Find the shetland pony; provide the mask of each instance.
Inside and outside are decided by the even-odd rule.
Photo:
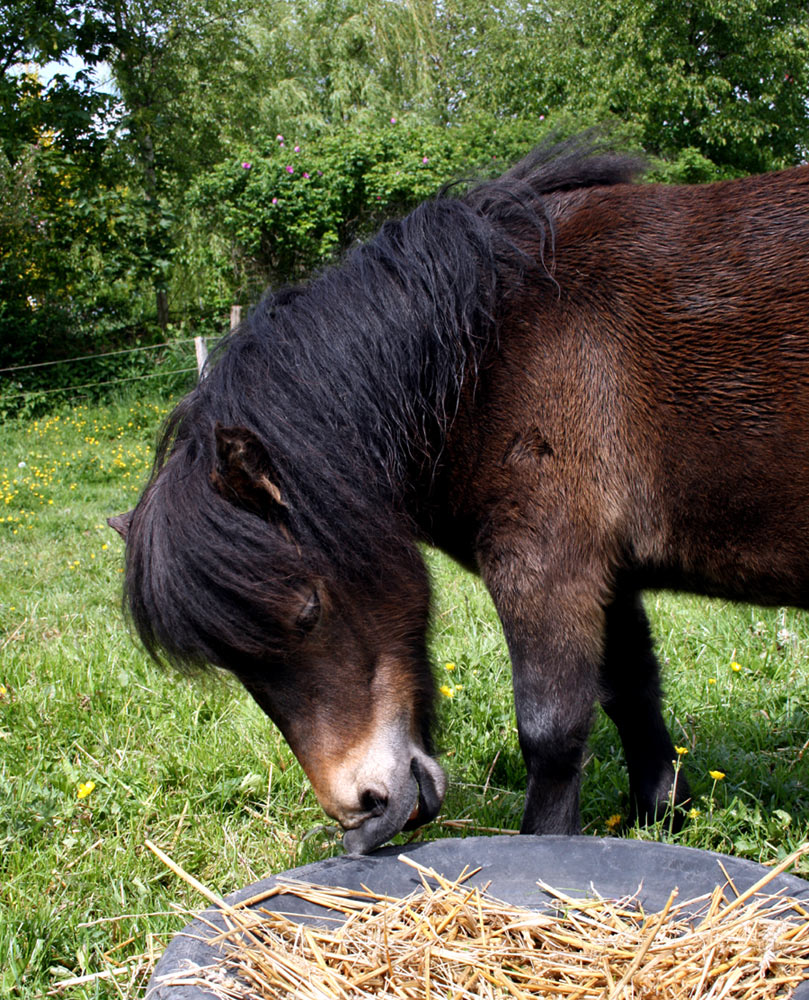
[[[364,852],[437,814],[447,782],[431,753],[433,684],[425,643],[431,593],[418,541],[440,547],[481,574],[496,604],[510,652],[519,735],[528,775],[523,832],[571,834],[579,829],[579,770],[595,704],[600,701],[623,739],[635,812],[642,818],[685,802],[689,794],[661,714],[658,669],[640,593],[660,586],[769,604],[809,603],[809,167],[698,187],[632,183],[642,166],[585,138],[539,148],[499,179],[428,201],[301,287],[270,294],[216,352],[205,378],[176,408],[162,436],[153,475],[134,512],[114,520],[126,537],[126,603],[148,652],[179,665],[214,664],[232,671],[280,729],[305,770],[324,809],[344,826],[347,851]]]

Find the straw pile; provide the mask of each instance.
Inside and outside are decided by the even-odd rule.
[[[334,927],[306,926],[271,911],[230,907],[222,903],[229,930],[217,939],[226,954],[221,964],[173,978],[169,985],[197,983],[224,1000],[268,1000],[292,996],[301,1000],[351,1000],[374,997],[392,1000],[466,1000],[470,998],[557,998],[561,1000],[769,1000],[787,996],[809,973],[809,914],[804,903],[779,895],[763,895],[766,885],[796,859],[794,855],[749,890],[727,900],[722,886],[701,899],[678,903],[675,889],[661,912],[647,915],[631,900],[573,899],[539,882],[554,898],[558,913],[539,913],[511,906],[463,884],[477,872],[464,872],[455,882],[402,856],[400,860],[420,871],[422,889],[403,899],[293,882],[280,883],[270,894],[293,894],[334,912]]]

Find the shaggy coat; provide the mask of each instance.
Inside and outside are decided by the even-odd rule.
[[[594,706],[599,700],[620,729],[636,811],[644,817],[689,797],[683,776],[672,790],[674,750],[661,716],[658,669],[640,595],[648,587],[665,587],[766,603],[808,605],[809,568],[809,167],[701,187],[632,184],[641,165],[582,139],[540,148],[496,181],[427,202],[304,286],[268,296],[216,352],[206,376],[169,419],[150,484],[123,529],[128,532],[126,594],[131,617],[148,651],[180,665],[212,663],[234,672],[281,729],[306,770],[325,809],[347,827],[346,848],[369,851],[401,828],[429,820],[440,806],[446,780],[431,755],[432,681],[425,648],[430,592],[417,541],[434,544],[482,574],[500,614],[512,662],[519,735],[527,770],[525,832],[572,833],[578,829],[579,770]]]

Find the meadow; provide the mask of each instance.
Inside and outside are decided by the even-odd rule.
[[[139,997],[155,956],[202,902],[144,847],[147,837],[214,891],[222,894],[270,874],[340,852],[340,833],[325,818],[290,751],[270,723],[239,688],[222,677],[191,678],[161,671],[148,661],[127,630],[120,607],[123,544],[104,521],[133,505],[150,469],[155,433],[170,404],[158,397],[129,396],[104,405],[65,407],[37,420],[6,421],[0,434],[0,996],[32,998],[50,993],[70,998]],[[646,598],[664,668],[667,720],[695,794],[689,820],[680,834],[658,827],[626,829],[627,781],[617,734],[601,714],[596,721],[584,774],[583,815],[586,833],[662,839],[774,863],[809,838],[809,618],[799,611],[735,605],[655,592]],[[437,553],[428,553],[436,597],[430,646],[440,689],[439,738],[451,786],[439,818],[415,836],[433,838],[518,828],[524,780],[514,721],[508,660],[494,610],[480,582]]]

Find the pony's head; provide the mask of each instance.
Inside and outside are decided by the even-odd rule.
[[[199,439],[179,439],[134,511],[110,522],[127,538],[127,595],[131,618],[149,652],[183,666],[210,663],[233,672],[281,731],[305,771],[324,810],[346,829],[345,848],[352,853],[366,853],[403,829],[432,820],[440,807],[446,784],[443,772],[430,755],[433,683],[424,645],[430,592],[423,561],[407,534],[391,526],[383,558],[373,573],[347,572],[338,553],[327,553],[296,535],[294,513],[277,479],[267,448],[255,433],[243,427],[213,425],[208,453],[201,452]]]

